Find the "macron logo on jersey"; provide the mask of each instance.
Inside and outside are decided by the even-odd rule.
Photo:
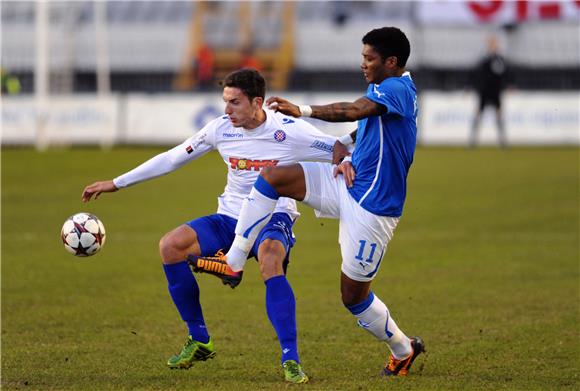
[[[285,117],[282,120],[282,121],[284,124],[288,124],[295,123],[295,121],[289,118]]]
[[[242,138],[244,137],[243,134],[239,133],[224,133],[221,135],[225,138]]]

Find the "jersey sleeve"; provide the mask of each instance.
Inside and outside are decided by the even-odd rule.
[[[405,103],[405,94],[404,90],[400,84],[392,80],[386,79],[380,84],[370,84],[367,92],[366,97],[371,100],[386,107],[389,113],[404,116],[406,112]]]
[[[213,130],[209,123],[203,129],[180,144],[167,151],[155,156],[137,167],[113,179],[114,184],[118,188],[123,188],[151,179],[167,174],[181,167],[187,163],[201,156],[214,148],[212,144],[213,140]]]
[[[296,123],[288,126],[294,126],[295,130],[293,133],[294,150],[298,156],[299,160],[332,161],[333,146],[337,138],[324,133],[309,123],[303,120],[296,120]]]

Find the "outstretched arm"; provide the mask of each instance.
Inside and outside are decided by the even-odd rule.
[[[353,102],[341,102],[318,106],[296,105],[284,99],[277,97],[270,97],[266,103],[269,108],[275,111],[279,111],[287,115],[290,115],[295,117],[308,116],[330,122],[349,122],[359,120],[370,116],[374,116],[383,114],[387,111],[386,107],[379,104],[365,97],[362,97]]]
[[[101,193],[114,192],[121,188],[127,187],[138,183],[164,175],[177,169],[184,165],[188,162],[204,154],[213,147],[209,144],[204,142],[206,136],[202,132],[188,139],[181,144],[167,151],[157,155],[128,172],[117,177],[112,180],[103,181],[99,181],[85,187],[82,194],[82,202],[89,202],[93,196],[97,199]]]
[[[102,181],[96,182],[84,188],[82,195],[82,202],[89,202],[94,194],[96,200],[101,193],[118,191],[116,190],[125,187],[151,179],[168,173],[178,168],[187,162],[185,159],[176,160],[172,158],[185,154],[185,152],[180,153],[174,149],[157,155],[128,172],[112,180]]]

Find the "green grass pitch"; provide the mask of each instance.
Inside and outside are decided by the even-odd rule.
[[[423,336],[429,352],[418,359],[408,378],[384,379],[377,376],[386,358],[386,348],[357,326],[353,317],[341,305],[339,290],[340,262],[336,220],[317,220],[310,209],[301,206],[302,215],[295,229],[298,238],[288,276],[296,294],[301,360],[312,381],[303,388],[310,390],[559,390],[580,388],[579,297],[579,149],[575,148],[516,148],[506,151],[491,149],[419,148],[410,174],[406,209],[373,286],[406,334]],[[158,255],[157,242],[164,233],[191,218],[213,213],[225,182],[226,168],[215,152],[167,176],[101,198],[84,206],[80,201],[82,188],[93,181],[115,177],[162,150],[158,148],[121,148],[105,151],[87,148],[38,153],[29,149],[2,149],[2,288],[2,388],[8,390],[109,390],[118,389],[163,390],[275,390],[297,388],[284,384],[279,363],[279,345],[265,313],[263,284],[256,263],[248,263],[243,283],[233,291],[211,276],[198,276],[207,326],[216,343],[218,357],[184,372],[165,369],[165,360],[180,349],[187,332],[171,302]],[[107,243],[98,255],[78,260],[64,251],[58,233],[66,216],[86,210],[100,216],[107,229]]]

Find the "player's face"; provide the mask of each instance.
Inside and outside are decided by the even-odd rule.
[[[233,126],[238,127],[243,127],[249,129],[253,129],[258,113],[261,109],[261,98],[255,98],[251,101],[239,88],[231,87],[225,87],[223,91],[223,99],[225,103],[224,113],[225,112]]]
[[[361,69],[367,83],[373,83],[377,84],[383,81],[387,77],[389,76],[389,64],[391,57],[390,57],[383,61],[379,53],[371,45],[366,44],[363,45],[362,56]]]

